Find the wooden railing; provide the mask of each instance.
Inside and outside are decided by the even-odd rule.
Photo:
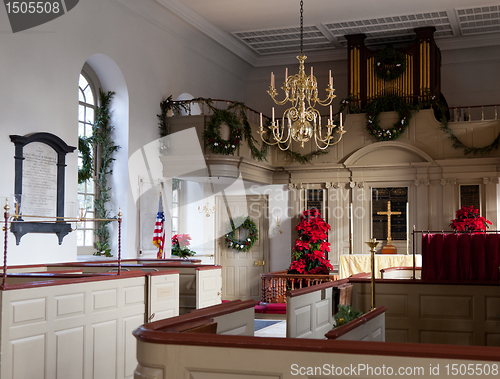
[[[311,286],[326,282],[338,280],[338,275],[314,275],[292,274],[287,274],[287,271],[279,271],[261,275],[262,283],[262,292],[261,301],[265,303],[286,303],[286,291]]]
[[[498,109],[500,105],[495,104],[493,105],[485,105],[469,106],[451,107],[449,108],[451,120],[449,120],[453,122],[468,121],[485,121],[498,120]]]

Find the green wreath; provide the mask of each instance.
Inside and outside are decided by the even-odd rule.
[[[234,222],[231,218],[230,222],[231,226],[231,231],[225,235],[225,241],[227,246],[235,250],[239,251],[244,252],[252,248],[252,247],[258,239],[258,230],[256,224],[248,216],[236,229],[234,226]],[[248,236],[243,240],[239,240],[235,239],[235,231],[241,229],[248,229]]]
[[[391,47],[387,47],[377,53],[375,57],[374,68],[375,72],[377,76],[385,81],[390,81],[394,80],[398,78],[405,72],[406,68],[406,59],[405,54]]]
[[[374,99],[367,107],[366,116],[367,121],[366,128],[371,135],[375,137],[379,141],[384,141],[395,140],[403,134],[410,121],[412,114],[412,106],[406,102],[404,98],[397,96],[382,96]],[[391,111],[393,110],[398,112],[399,119],[390,129],[383,129],[379,124],[379,116],[381,112]]]
[[[92,158],[92,142],[86,137],[79,137],[78,144],[78,149],[80,154],[82,166],[78,170],[78,183],[81,184],[88,180],[92,178],[93,173]]]
[[[225,155],[234,155],[235,150],[237,149],[241,141],[242,135],[242,128],[238,117],[233,113],[227,110],[214,109],[213,114],[209,123],[205,127],[203,135],[203,138],[212,152]],[[220,133],[220,127],[222,123],[226,123],[229,127],[230,131],[230,135],[229,140],[222,139]]]

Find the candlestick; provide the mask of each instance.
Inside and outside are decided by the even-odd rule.
[[[260,128],[262,129],[263,128],[262,117],[262,113],[260,113]]]
[[[287,82],[288,74],[288,68],[285,68],[285,84]]]
[[[272,109],[272,121],[274,125],[275,119],[275,111],[273,106]]]
[[[311,65],[311,82],[313,79],[313,68]]]
[[[275,88],[274,87],[274,83],[275,85],[274,79],[274,75],[272,71],[271,74],[271,87]]]
[[[331,70],[329,70],[329,82],[330,88],[332,85],[332,79]]]
[[[332,120],[332,107],[330,104],[330,123]]]

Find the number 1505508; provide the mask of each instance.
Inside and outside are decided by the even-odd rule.
[[[40,1],[36,2],[7,2],[6,5],[7,12],[10,14],[15,14],[19,13],[24,14],[57,14],[61,11],[60,7],[60,3],[56,2],[49,2]]]

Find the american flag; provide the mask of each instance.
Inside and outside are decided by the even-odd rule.
[[[164,248],[165,236],[164,223],[165,219],[163,210],[162,197],[160,192],[158,211],[154,229],[153,244],[158,248],[157,255],[157,259],[164,259]]]

